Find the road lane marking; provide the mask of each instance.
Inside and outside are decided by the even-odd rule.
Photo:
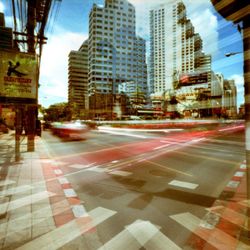
[[[158,230],[160,229],[151,223],[152,222],[138,220],[128,226],[126,226],[124,230],[115,236],[101,247],[97,250],[114,249],[140,249],[143,245],[147,249],[161,249],[182,250],[177,245],[162,233]]]
[[[16,249],[22,250],[45,249],[57,249],[62,247],[76,238],[85,233],[94,227],[95,227],[107,219],[116,214],[116,211],[111,210],[100,207],[90,210],[89,214],[92,219],[91,221],[86,223],[85,219],[80,217],[61,226],[27,243]]]
[[[0,186],[5,186],[10,185],[16,183],[15,181],[11,180],[3,180],[5,181],[0,181]]]
[[[95,164],[96,163],[93,163],[89,164],[85,165],[87,164],[74,164],[67,166],[71,168],[82,169],[87,168]]]
[[[121,176],[128,176],[132,174],[131,172],[125,171],[114,170],[114,171],[107,172],[109,173],[109,174]]]
[[[193,175],[191,174],[185,173],[185,172],[174,169],[161,164],[159,164],[155,162],[149,161],[151,160],[146,160],[146,162],[147,162],[158,167],[162,168],[162,169],[178,173],[184,175],[191,177],[193,177]]]
[[[98,248],[98,250],[117,249],[131,249],[133,250],[140,249],[141,246],[138,241],[137,242],[125,228],[124,230],[116,235],[109,241],[105,243],[102,247]]]
[[[222,129],[219,130],[220,132],[225,131],[234,130],[239,128],[243,128],[246,126],[242,125],[238,125],[240,126],[236,126]]]
[[[85,217],[89,216],[83,205],[73,205],[72,207],[72,211],[75,217],[76,218]]]
[[[75,189],[70,188],[68,189],[63,189],[64,193],[67,198],[72,197],[77,197],[77,195],[74,190]]]
[[[240,167],[240,169],[246,169],[246,164],[241,164]]]
[[[235,238],[229,235],[217,228],[212,229],[208,229],[200,226],[203,221],[201,220],[197,217],[187,212],[188,213],[175,214],[177,215],[172,215],[169,217],[190,231],[197,235],[204,240],[209,244],[213,246],[217,249],[231,249],[229,250],[237,249],[237,246],[239,242],[238,239]],[[248,246],[242,243],[246,247]]]
[[[59,169],[55,169],[54,172],[56,175],[63,175],[63,172]]]
[[[163,250],[168,249],[175,250],[179,250],[183,249],[178,246],[166,236],[162,233],[159,231],[144,245],[145,249],[156,249]]]
[[[13,188],[8,189],[1,191],[0,192],[0,196],[5,196],[12,195],[23,192],[31,190],[33,187],[29,185],[22,185],[24,186],[20,186]]]
[[[243,177],[245,173],[241,171],[237,171],[234,176],[237,177]]]
[[[195,189],[200,185],[193,183],[187,182],[175,180],[172,180],[172,181],[168,183],[170,185],[179,187],[184,188],[191,189]]]
[[[31,213],[28,213],[23,216],[21,216],[17,218],[11,219],[11,218],[6,222],[0,225],[4,228],[8,226],[10,228],[15,228],[15,231],[7,234],[8,235],[1,235],[0,238],[1,239],[9,237],[13,237],[20,232],[21,232],[25,229],[30,228],[31,226],[27,221],[32,220],[32,226],[33,228],[36,224],[38,227],[40,223],[44,225],[44,223],[52,225],[52,220],[54,223],[53,216],[54,216],[62,213],[68,210],[68,206],[65,206],[65,201],[61,201],[54,204],[57,208],[56,212],[52,214],[51,207],[50,205],[43,207],[42,207],[38,210]]]
[[[87,171],[91,171],[95,172],[100,173],[106,172],[108,170],[105,168],[103,168],[96,166],[94,167],[92,167],[85,170]]]
[[[239,203],[239,204],[250,208],[250,200],[244,200],[237,203]]]
[[[167,147],[171,144],[168,144],[160,146],[154,148],[154,150],[160,149],[166,147]]]
[[[102,130],[101,132],[112,134],[117,135],[122,135],[132,137],[140,138],[145,139],[149,137],[138,135],[133,134],[118,132],[112,131],[108,131]]]
[[[226,186],[226,187],[233,188],[237,188],[239,186],[240,182],[238,181],[229,181],[227,185]]]
[[[106,127],[102,126],[97,129],[100,131],[125,131],[129,132],[128,131],[136,132],[140,131],[138,132],[163,132],[167,133],[173,131],[182,131],[185,130],[180,128],[174,129],[175,128],[169,129],[163,129],[165,128],[159,129],[143,129],[135,128],[137,129],[127,128],[122,128]]]
[[[46,191],[42,192],[34,194],[12,201],[2,204],[0,204],[0,214],[2,213],[1,211],[5,209],[6,211],[4,212],[7,212],[21,207],[27,205],[33,204],[39,201],[50,197],[55,195],[55,193],[47,192],[49,191]]]
[[[67,178],[65,177],[58,177],[58,180],[61,185],[64,184],[69,184],[69,182]]]
[[[194,139],[190,142],[197,142],[202,141],[207,139],[205,138],[196,138],[198,139]]]

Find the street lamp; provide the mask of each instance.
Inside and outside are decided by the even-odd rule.
[[[230,53],[226,53],[225,56],[228,57],[238,54],[241,54],[243,52],[228,52]]]

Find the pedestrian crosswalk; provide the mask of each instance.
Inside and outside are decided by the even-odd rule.
[[[74,218],[68,222],[58,227],[54,225],[53,216],[65,215],[68,209],[66,200],[57,201],[53,206],[57,209],[52,212],[50,204],[42,201],[55,198],[56,194],[52,192],[44,191],[37,192],[27,195],[25,191],[33,190],[35,186],[29,185],[25,185],[21,186],[19,191],[11,186],[0,192],[1,203],[0,208],[1,214],[7,213],[12,213],[13,216],[0,222],[0,249],[6,249],[11,246],[17,249],[58,249],[70,244],[94,228],[98,227],[96,230],[105,230],[105,226],[101,229],[98,226],[102,225],[105,221],[114,223],[115,219],[115,215],[121,212],[103,207],[96,207],[87,212],[86,208],[79,204],[72,205],[71,208],[74,214]],[[239,234],[236,235],[235,228],[239,230],[247,230],[245,223],[248,219],[245,213],[246,208],[249,207],[250,200],[242,200],[230,205],[225,201],[218,202],[213,206],[208,208],[204,208],[204,216],[198,216],[189,211],[171,214],[167,217],[176,228],[188,231],[190,235],[189,239],[185,242],[176,241],[172,236],[167,234],[168,225],[157,225],[149,220],[134,218],[134,222],[126,224],[120,231],[113,230],[115,233],[103,238],[99,237],[98,233],[94,235],[98,241],[98,250],[142,249],[165,250],[176,250],[185,249],[188,245],[192,245],[193,249],[209,249],[206,245],[218,250],[237,250],[250,249],[250,246],[239,240]],[[20,236],[31,231],[30,240],[21,242]],[[77,195],[70,189],[65,189],[65,197]],[[19,245],[8,245],[7,242],[11,242],[19,240]],[[41,229],[47,227],[42,233],[34,230],[35,227]],[[69,184],[62,176],[60,182],[63,184]],[[6,199],[10,195],[19,195],[14,199]],[[126,175],[126,172],[119,172],[114,174]],[[229,230],[224,226],[233,224]],[[31,205],[32,209],[28,211],[26,208]],[[13,184],[11,181],[4,182]]]
[[[18,248],[16,248],[20,250],[47,249],[57,249],[61,247],[70,242],[91,229],[101,223],[105,220],[114,215],[116,212],[100,207],[99,207],[89,212],[89,215],[93,218],[91,222],[85,223],[81,223],[82,218],[78,218],[69,222],[66,224],[53,230],[53,231],[49,232]]]
[[[181,248],[179,247],[172,241],[162,233],[161,233],[159,228],[148,221],[137,220],[133,223],[125,227],[125,229],[114,237],[97,250],[114,249],[141,249],[141,247],[148,249],[157,249],[162,250],[166,249],[177,250],[181,250]]]

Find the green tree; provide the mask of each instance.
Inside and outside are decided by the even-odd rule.
[[[45,116],[45,120],[50,121],[66,121],[71,120],[72,115],[71,112],[70,108],[68,104],[69,103],[62,102],[64,103],[57,103],[52,105],[51,104],[49,108],[45,109],[46,114]]]

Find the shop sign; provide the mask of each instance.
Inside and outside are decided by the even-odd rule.
[[[13,52],[1,51],[0,54],[0,97],[9,98],[28,98],[37,99],[37,77],[38,73],[37,60],[36,56],[30,54],[17,52]]]

